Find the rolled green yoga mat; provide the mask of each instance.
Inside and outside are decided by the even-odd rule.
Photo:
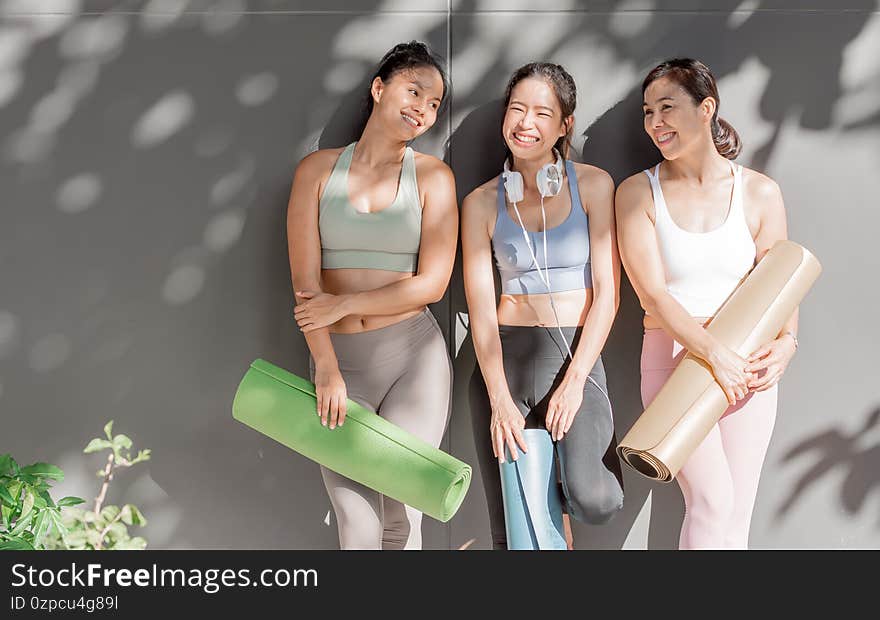
[[[261,359],[253,362],[240,383],[233,402],[233,417],[243,423],[329,469],[414,508],[442,522],[449,521],[461,504],[469,487],[472,471],[469,465],[436,448],[349,399],[344,424],[332,430],[322,425],[316,413],[316,394],[314,384]]]

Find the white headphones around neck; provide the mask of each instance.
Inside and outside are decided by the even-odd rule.
[[[564,160],[557,149],[552,149],[556,157],[555,163],[549,163],[540,168],[536,175],[536,181],[540,195],[544,198],[555,196],[561,192],[563,184]],[[524,181],[520,172],[510,170],[509,161],[505,160],[502,174],[508,200],[512,203],[521,202],[524,198]]]

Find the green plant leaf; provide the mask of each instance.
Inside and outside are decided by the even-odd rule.
[[[61,482],[64,478],[63,470],[56,466],[48,463],[38,462],[20,469],[22,474],[26,474],[32,476],[37,476],[54,479]]]
[[[115,540],[127,539],[128,537],[127,527],[124,523],[120,522],[115,522],[108,527],[108,533],[107,535]]]
[[[142,526],[146,525],[147,520],[136,506],[131,504],[126,504],[122,509],[120,515],[123,522],[128,525],[137,525]]]
[[[37,495],[42,498],[45,502],[46,506],[51,507],[55,507],[56,504],[54,503],[48,490],[41,490]]]
[[[25,493],[24,500],[23,500],[21,512],[19,516],[19,520],[23,520],[29,517],[32,510],[34,506],[35,500],[35,496],[32,490],[28,488]]]
[[[45,498],[41,495],[47,492],[44,491],[36,491],[34,494],[34,509],[43,509],[47,507],[48,503]]]
[[[0,543],[0,551],[5,550],[26,550],[31,551],[35,550],[33,546],[25,540],[17,537],[12,537],[11,539]]]
[[[9,533],[14,536],[18,536],[22,534],[29,529],[33,520],[33,513],[24,518],[19,517],[16,522],[16,524]]]
[[[150,459],[151,450],[149,449],[139,450],[136,458],[132,461],[132,465],[142,461],[145,461]]]
[[[113,446],[114,450],[125,449],[130,449],[132,445],[132,441],[127,435],[119,434],[114,437],[113,442]]]
[[[104,449],[111,448],[113,444],[109,441],[105,439],[97,438],[93,438],[82,452],[86,453],[90,453],[99,451]]]
[[[20,506],[19,497],[21,493],[21,490],[24,484],[21,480],[14,480],[6,486],[11,496],[14,498],[16,506]]]
[[[34,532],[34,539],[33,544],[35,548],[40,548],[43,539],[51,524],[51,519],[48,514],[49,510],[42,510],[36,517],[33,530]]]
[[[85,530],[86,539],[86,543],[95,549],[101,544],[101,540],[100,532],[96,530],[90,529]]]
[[[17,503],[5,485],[0,485],[0,501],[9,506],[13,506],[17,505]]]
[[[101,518],[108,522],[108,523],[116,518],[120,513],[120,508],[115,505],[107,505],[102,508],[101,513]]]
[[[145,539],[141,537],[134,537],[127,540],[119,541],[114,547],[114,549],[121,550],[144,550],[147,545],[147,543]]]
[[[49,510],[48,512],[50,520],[55,529],[63,538],[68,532],[68,528],[64,524],[60,515],[58,511],[54,510]]]
[[[84,509],[75,507],[61,507],[61,522],[70,529],[83,528],[85,527],[85,515],[86,511]]]
[[[12,465],[13,459],[9,453],[0,455],[0,475],[4,475],[12,471]]]
[[[7,453],[0,456],[0,477],[4,476],[13,477],[17,476],[20,471],[20,467],[13,457]]]
[[[67,496],[62,498],[57,502],[57,506],[62,507],[67,507],[74,506],[80,504],[85,503],[84,499],[74,496]]]
[[[107,438],[107,439],[112,441],[112,432],[113,420],[110,420],[104,427],[104,431]]]

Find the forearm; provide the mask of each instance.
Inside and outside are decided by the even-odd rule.
[[[314,361],[316,367],[325,367],[329,368],[338,367],[338,361],[335,355],[335,351],[331,342],[328,328],[321,328],[304,334],[307,345]]]
[[[656,318],[667,332],[687,350],[707,362],[719,345],[718,341],[702,326],[667,292],[662,292],[655,297],[645,309],[652,317]]]
[[[791,333],[796,338],[798,333],[799,313],[799,308],[798,306],[783,326],[778,336],[779,337],[787,333]]]
[[[573,358],[565,376],[584,383],[600,355],[611,329],[617,310],[613,294],[609,290],[607,293],[599,292],[595,295],[584,322],[580,339],[577,347],[573,354]]]
[[[303,332],[310,353],[317,367],[335,367],[338,363],[330,337],[328,328],[324,327],[313,331]],[[319,271],[315,269],[306,272],[291,266],[293,291],[299,290],[296,283],[301,283],[302,288],[322,293]],[[295,294],[293,303],[298,304],[299,300]]]
[[[485,382],[490,400],[493,404],[506,395],[510,394],[504,370],[501,343],[498,328],[497,319],[485,318],[481,320],[477,319],[471,313],[470,320],[470,328],[475,352],[481,373]]]
[[[419,274],[412,277],[401,280],[373,290],[345,295],[345,307],[347,315],[380,315],[397,314],[418,308],[439,301],[443,296],[448,279],[441,282],[440,279],[426,274]]]

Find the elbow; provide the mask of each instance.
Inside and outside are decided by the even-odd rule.
[[[438,303],[442,300],[445,295],[446,289],[445,287],[438,287],[432,290],[427,301],[428,304]]]
[[[660,303],[661,295],[646,291],[639,295],[640,302],[643,309],[646,313],[655,316],[659,314],[658,309]]]
[[[447,290],[449,279],[444,279],[446,280],[431,282],[430,286],[427,286],[425,303],[430,304],[441,302],[445,295]]]

